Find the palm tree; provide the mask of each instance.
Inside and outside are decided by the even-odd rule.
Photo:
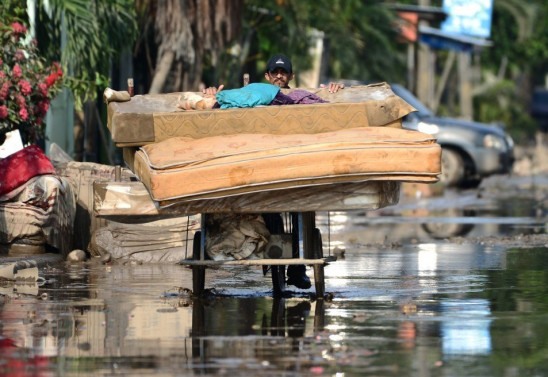
[[[112,62],[116,59],[130,46],[134,43],[137,31],[134,0],[36,0],[29,6],[36,15],[34,22],[36,30],[36,37],[41,49],[48,58],[61,61],[67,72],[67,84],[73,92],[78,108],[87,100],[94,100],[97,96],[97,91],[108,85],[108,78]]]
[[[109,84],[108,78],[112,62],[129,46],[133,44],[136,33],[135,13],[132,0],[18,0],[4,0],[0,6],[0,13],[17,17],[30,26],[32,33],[37,40],[40,53],[49,61],[61,61],[64,73],[64,84],[69,90],[65,89],[59,98],[63,98],[63,108],[72,112],[71,97],[76,105],[76,113],[82,124],[85,117],[82,111],[84,103],[95,100],[101,90]],[[57,123],[55,129],[59,134],[72,135],[72,115],[66,113],[65,122]],[[69,140],[63,147],[69,147],[74,143]],[[90,107],[94,115],[98,112],[94,107]],[[52,110],[59,101],[59,100],[52,102]],[[79,143],[75,144],[75,154],[79,148]],[[52,130],[51,126],[46,128],[46,134]],[[91,128],[91,132],[97,132],[97,128]],[[47,118],[51,120],[51,111]],[[62,130],[65,125],[66,131]]]

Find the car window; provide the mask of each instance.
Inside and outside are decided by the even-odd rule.
[[[391,84],[391,87],[394,93],[400,97],[412,106],[419,112],[421,116],[434,116],[434,113],[423,104],[419,99],[415,97],[412,93],[402,86],[398,84]]]

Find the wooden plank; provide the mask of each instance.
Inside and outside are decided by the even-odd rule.
[[[217,266],[228,265],[237,266],[235,265],[244,266],[250,266],[257,265],[257,266],[270,265],[325,265],[331,262],[336,261],[336,257],[329,257],[331,258],[315,259],[303,259],[299,258],[287,259],[255,259],[235,260],[221,261],[205,260],[203,261],[187,259],[181,260],[178,264],[192,266]]]

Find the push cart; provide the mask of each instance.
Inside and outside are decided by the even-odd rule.
[[[351,87],[331,94],[326,88],[313,91],[326,102],[293,106],[266,106],[218,110],[182,111],[177,105],[181,93],[136,96],[108,102],[109,121],[108,126],[116,146],[123,148],[124,160],[141,185],[139,200],[132,200],[129,186],[117,192],[115,201],[109,203],[107,199],[114,188],[107,183],[96,196],[100,199],[94,204],[96,213],[137,215],[148,214],[201,214],[201,229],[195,234],[192,258],[179,262],[192,268],[194,294],[201,295],[205,287],[205,273],[208,267],[224,265],[256,265],[269,266],[271,270],[274,296],[284,293],[286,265],[312,265],[316,294],[319,298],[325,295],[324,267],[335,258],[324,258],[320,231],[316,228],[316,211],[374,210],[398,202],[401,182],[437,183],[441,168],[440,161],[441,149],[432,135],[402,129],[402,118],[415,109],[394,94],[387,83],[379,83],[374,85]],[[283,249],[290,241],[291,253],[279,253],[280,258],[245,259],[216,261],[207,258],[206,242],[209,230],[206,224],[209,215],[223,213],[292,213],[291,234],[283,234],[272,247]]]
[[[97,215],[104,218],[134,218],[138,216],[183,216],[189,214],[201,214],[193,239],[193,248],[191,257],[182,259],[177,263],[191,268],[193,280],[192,288],[194,295],[203,295],[205,288],[205,276],[207,268],[227,266],[261,266],[265,269],[270,269],[274,296],[284,296],[286,281],[286,267],[292,265],[312,266],[315,292],[318,299],[326,295],[324,267],[337,260],[335,256],[324,254],[322,235],[316,224],[317,212],[345,211],[358,209],[362,211],[376,210],[397,203],[400,195],[401,182],[386,180],[371,181],[290,189],[281,192],[269,192],[227,197],[220,200],[190,201],[159,209],[150,196],[148,192],[141,181],[119,182],[106,181],[94,183],[95,198],[94,209]],[[257,213],[266,214],[284,214],[290,221],[274,227],[262,259],[214,260],[208,257],[206,250],[206,240],[208,236],[208,216],[228,216]]]

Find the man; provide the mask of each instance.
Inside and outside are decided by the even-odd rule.
[[[291,60],[286,55],[280,54],[275,54],[267,61],[264,77],[270,83],[284,89],[289,89],[289,82],[294,79],[294,74]],[[306,275],[306,265],[290,265],[287,269],[287,284],[296,286],[301,289],[309,289],[311,286],[310,278]],[[278,213],[262,214],[266,225],[271,234],[284,233],[282,216]],[[221,84],[218,88],[212,87],[203,90],[204,95],[214,96],[225,87]],[[327,87],[330,93],[334,93],[344,88],[344,84],[330,82]],[[293,257],[299,257],[298,246],[298,241],[294,236],[293,245]],[[292,214],[292,220],[293,226],[296,226],[296,215]]]
[[[289,83],[294,77],[291,60],[286,56],[282,54],[276,54],[269,59],[266,66],[265,79],[272,84],[285,89],[289,89]],[[327,85],[329,92],[334,93],[344,88],[344,84],[331,82]]]
[[[291,60],[286,55],[280,54],[276,54],[269,59],[266,66],[266,70],[264,76],[267,81],[272,84],[284,89],[289,89],[289,82],[294,79],[294,74]],[[327,87],[330,93],[334,93],[344,88],[344,84],[332,82],[326,86],[321,84],[321,87]],[[203,94],[215,96],[217,92],[223,89],[225,85],[220,85],[218,88],[214,87],[204,88]]]

